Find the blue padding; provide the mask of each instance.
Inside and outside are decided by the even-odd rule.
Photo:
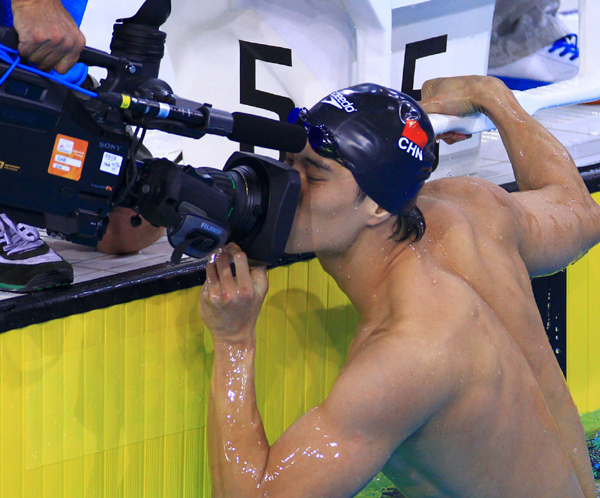
[[[522,91],[543,86],[546,86],[551,84],[550,82],[546,82],[527,79],[513,78],[501,76],[495,76],[504,82],[509,89]]]
[[[68,82],[74,85],[79,86],[84,82],[87,76],[88,72],[88,66],[78,61],[66,74],[62,75],[51,69],[51,73],[55,76]]]

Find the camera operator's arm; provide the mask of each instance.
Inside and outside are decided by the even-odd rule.
[[[12,0],[11,4],[14,20],[14,26],[19,36],[19,51],[21,56],[38,65],[40,69],[46,71],[52,69],[64,74],[78,61],[80,53],[85,46],[85,38],[73,19],[65,9],[60,0]]]
[[[126,254],[139,251],[149,246],[157,241],[165,232],[164,227],[156,227],[142,218],[142,224],[138,227],[131,227],[131,217],[137,214],[129,208],[118,207],[109,216],[110,221],[106,233],[101,241],[97,244],[97,249],[108,254]]]

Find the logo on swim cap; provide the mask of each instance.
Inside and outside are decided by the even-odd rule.
[[[413,105],[413,103],[401,97],[401,103],[399,107],[399,116],[403,124],[405,124],[410,121],[419,121],[421,118],[421,114],[420,110]]]
[[[398,145],[402,150],[405,150],[415,158],[423,162],[423,148],[428,144],[428,139],[427,135],[416,120],[408,120],[405,125],[402,136],[399,140]]]
[[[356,112],[357,110],[351,102],[347,100],[347,98],[341,93],[336,91],[329,95],[329,100],[324,99],[320,102],[334,106],[341,110],[345,110],[347,113]]]

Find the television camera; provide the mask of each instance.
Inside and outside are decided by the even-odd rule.
[[[305,130],[299,126],[241,113],[230,113],[174,95],[170,86],[157,77],[167,35],[159,29],[171,13],[170,0],[147,0],[134,16],[116,21],[109,53],[86,47],[80,57],[80,63],[107,69],[106,78],[95,84],[89,77],[81,87],[68,86],[9,60],[0,61],[0,154],[0,211],[77,243],[95,246],[106,231],[109,213],[118,206],[129,207],[154,225],[166,227],[169,240],[174,249],[173,260],[178,261],[184,253],[194,257],[202,257],[229,241],[237,242],[252,260],[274,265],[282,255],[292,223],[300,189],[300,177],[294,169],[269,157],[239,152],[230,157],[222,170],[182,166],[164,158],[153,158],[143,152],[142,141],[146,129],[154,129],[177,135],[199,139],[206,134],[220,135],[239,142],[292,152],[301,150],[306,142]],[[0,43],[15,50],[18,44],[16,32],[10,28],[0,28]],[[139,216],[133,216],[132,225],[140,222]]]

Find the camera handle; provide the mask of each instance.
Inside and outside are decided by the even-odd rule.
[[[229,236],[229,231],[218,224],[213,220],[207,217],[205,213],[196,206],[184,201],[178,207],[178,212],[180,216],[180,223],[176,226],[169,226],[167,232],[168,239],[171,245],[174,249],[171,259],[171,263],[179,263],[184,253],[197,258],[204,257],[217,248],[225,244]]]

